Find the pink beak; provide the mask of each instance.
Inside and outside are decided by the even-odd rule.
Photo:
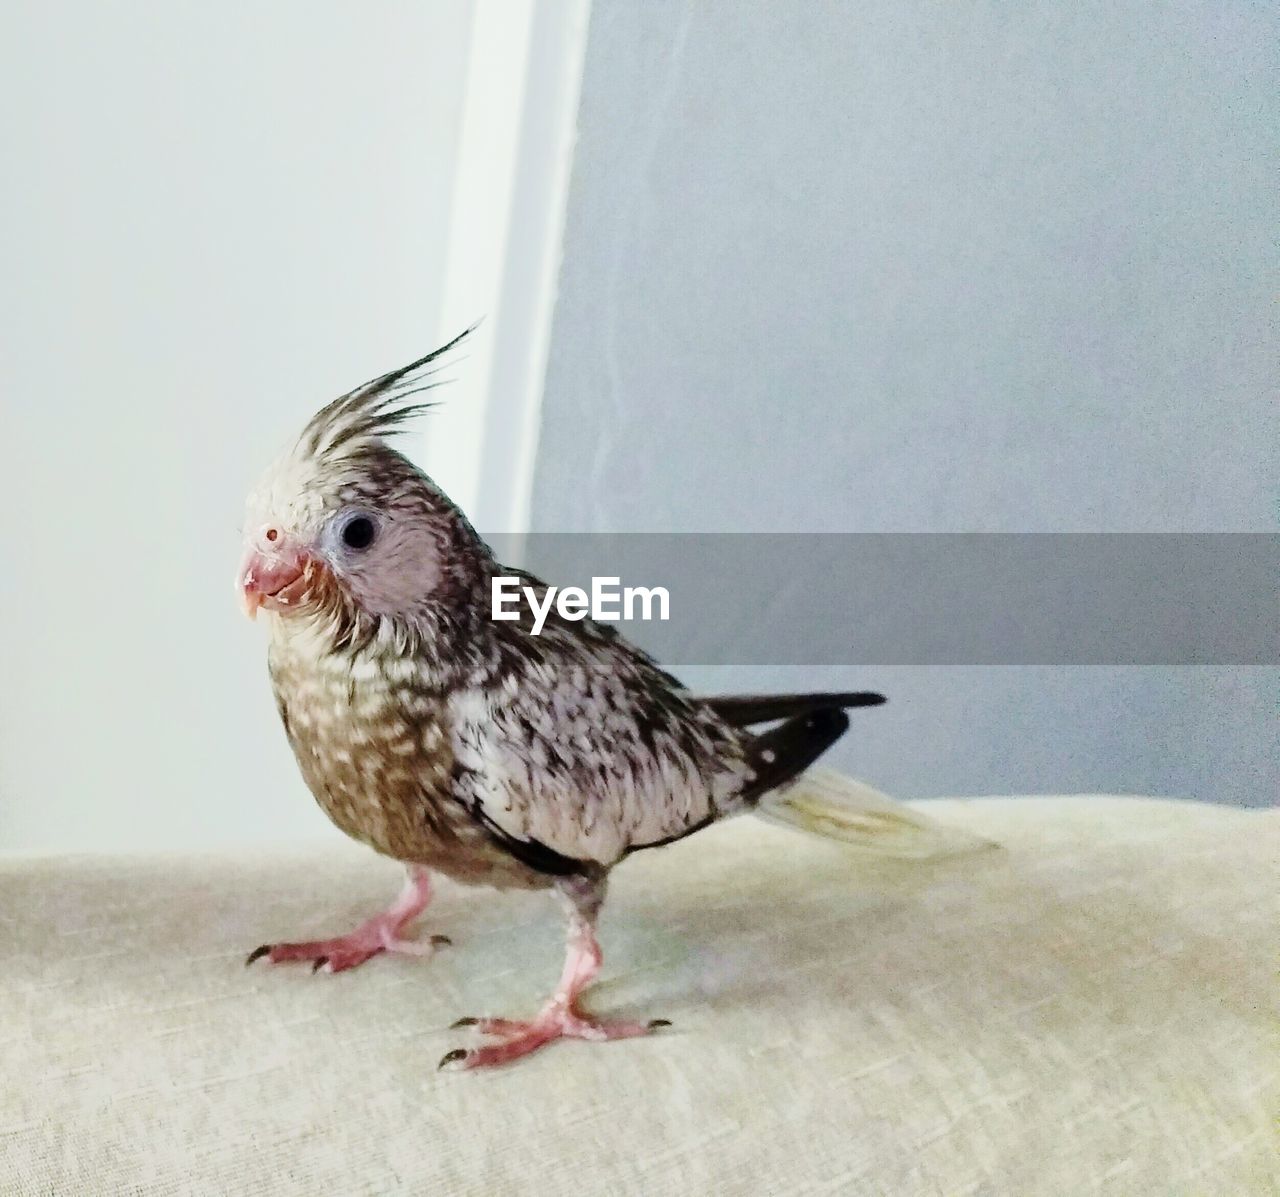
[[[257,611],[261,606],[268,610],[286,612],[296,607],[309,587],[313,560],[302,551],[283,546],[278,551],[266,552],[250,548],[246,553],[237,576],[236,586],[246,613],[252,619],[256,618]]]

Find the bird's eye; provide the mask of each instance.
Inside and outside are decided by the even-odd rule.
[[[350,549],[361,550],[368,548],[374,541],[376,534],[376,528],[372,519],[363,515],[357,515],[350,519],[343,527],[340,534],[343,544]]]

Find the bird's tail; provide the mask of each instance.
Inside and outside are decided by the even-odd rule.
[[[828,769],[811,769],[801,774],[791,786],[764,794],[752,812],[772,822],[836,840],[872,856],[917,860],[932,859],[997,847],[990,841],[937,821],[856,780]]]

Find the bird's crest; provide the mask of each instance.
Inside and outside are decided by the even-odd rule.
[[[404,424],[435,405],[428,402],[407,402],[413,397],[441,385],[445,380],[436,378],[440,359],[474,331],[473,325],[444,345],[400,368],[377,377],[333,401],[313,416],[299,437],[298,448],[308,457],[329,460],[355,456],[404,430]]]

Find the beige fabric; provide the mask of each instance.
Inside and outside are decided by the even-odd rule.
[[[743,819],[620,868],[604,919],[605,981],[594,994],[596,1009],[673,1018],[673,1030],[642,1041],[557,1045],[508,1070],[487,1074],[436,1073],[436,1061],[466,1035],[446,1028],[458,1015],[531,1011],[559,969],[562,930],[557,906],[545,896],[444,888],[425,926],[456,941],[433,961],[385,957],[339,977],[240,962],[260,940],[338,931],[393,896],[398,870],[353,847],[271,857],[0,862],[0,1043],[0,1192],[7,1194],[739,1194],[1251,1194],[1279,1192],[1275,964],[1280,811],[1244,812],[1187,803],[1091,798],[932,802],[930,812],[1002,841],[1006,850],[929,865],[869,866],[830,844]]]

